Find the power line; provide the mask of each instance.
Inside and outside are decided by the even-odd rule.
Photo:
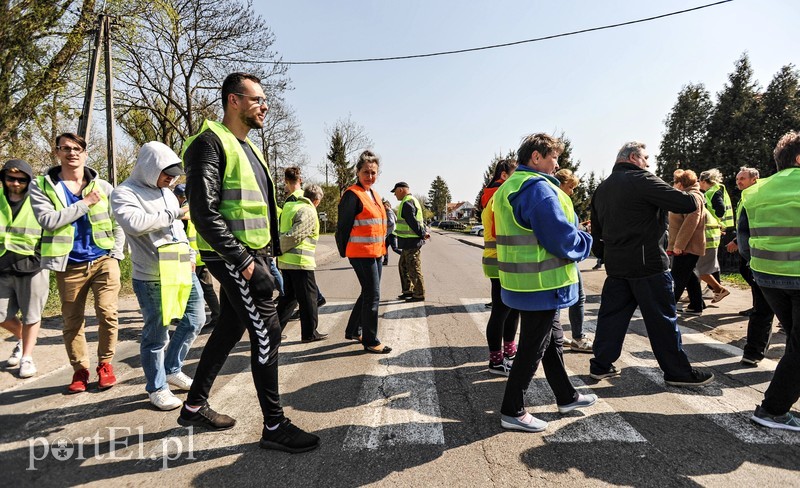
[[[505,43],[456,50],[400,56],[352,59],[317,61],[255,61],[259,64],[309,65],[315,65],[338,64],[404,60],[458,54],[494,49],[542,41],[571,36],[643,23],[692,12],[732,2],[734,0],[723,0],[700,6],[635,20],[601,26],[541,37]]]

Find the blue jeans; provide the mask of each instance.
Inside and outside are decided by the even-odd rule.
[[[269,265],[271,273],[275,280],[277,287],[278,294],[282,297],[284,294],[284,286],[283,277],[276,264],[275,259],[271,259],[267,261],[269,261]]]
[[[580,270],[578,270],[578,289],[579,297],[577,302],[568,308],[568,316],[570,324],[572,338],[577,340],[584,337],[583,330],[584,316],[585,294]]]
[[[348,258],[356,274],[361,287],[361,292],[352,310],[346,329],[346,336],[351,337],[362,336],[362,345],[373,347],[382,344],[377,336],[380,295],[380,282],[382,271],[382,257],[378,258]]]
[[[141,363],[146,379],[146,392],[152,393],[167,387],[166,375],[178,373],[191,346],[205,322],[205,314],[202,287],[197,277],[193,272],[192,277],[193,285],[184,315],[170,338],[167,327],[163,326],[161,307],[161,296],[160,283],[155,281],[132,280],[133,288],[140,306],[144,322],[140,347]]]
[[[590,372],[597,374],[606,373],[621,354],[623,343],[631,318],[637,306],[640,308],[652,349],[659,365],[668,380],[678,380],[690,377],[692,368],[682,347],[681,336],[678,328],[672,278],[669,272],[659,274],[643,278],[629,279],[610,276],[605,281],[602,292],[593,348],[594,356],[590,361]]]

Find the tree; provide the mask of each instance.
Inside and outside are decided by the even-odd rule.
[[[500,154],[496,154],[493,158],[483,176],[483,183],[476,197],[474,204],[477,213],[479,214],[482,210],[481,201],[481,197],[485,188],[493,182],[494,175],[498,162],[505,159],[516,159],[516,152],[510,149],[507,154],[504,156]]]
[[[762,155],[762,130],[758,123],[761,119],[760,96],[758,83],[753,80],[753,72],[748,58],[745,52],[735,63],[735,70],[728,76],[728,82],[717,96],[717,102],[709,120],[707,134],[696,172],[717,167],[722,173],[730,193],[735,187],[735,176],[742,165],[747,164],[751,165],[757,163]]]
[[[374,144],[367,134],[366,129],[352,120],[351,115],[346,118],[341,118],[331,127],[326,129],[326,133],[332,141],[335,136],[340,139],[341,149],[344,155],[344,165],[340,162],[338,167],[329,157],[323,167],[319,168],[321,172],[325,173],[327,183],[329,180],[329,174],[333,176],[339,185],[343,180],[348,182],[342,191],[352,184],[356,177],[355,170],[356,158],[363,150],[370,147]]]
[[[423,220],[427,222],[431,220],[434,216],[433,212],[429,208],[428,196],[421,194],[414,194],[413,196],[419,201],[421,206],[422,206]]]
[[[786,65],[775,75],[764,93],[762,100],[763,119],[761,124],[764,136],[762,155],[758,161],[754,161],[747,165],[757,167],[763,177],[773,174],[776,168],[772,156],[773,149],[781,136],[790,130],[800,130],[800,82],[797,71],[793,65]]]
[[[263,17],[254,13],[251,0],[133,0],[114,4],[126,21],[126,34],[116,36],[118,52],[116,69],[118,121],[123,128],[139,145],[157,139],[179,151],[185,139],[197,132],[204,118],[215,118],[219,115],[220,84],[234,65],[238,71],[249,72],[261,78],[270,103],[274,102],[288,86],[287,66],[269,61],[280,61],[278,55],[270,49],[275,39]]]
[[[346,150],[342,134],[337,128],[331,136],[330,151],[327,156],[329,163],[326,167],[331,167],[337,189],[337,195],[341,195],[348,187],[352,185],[355,179],[354,167],[347,162],[346,155]],[[326,172],[326,184],[328,184],[327,170]]]
[[[667,181],[671,181],[672,175],[675,170],[680,168],[697,170],[700,168],[701,152],[707,134],[709,120],[713,107],[709,93],[702,83],[685,85],[678,94],[678,98],[670,113],[665,120],[665,129],[660,147],[660,152],[657,158],[657,165],[656,174]]]
[[[64,110],[63,98],[57,96],[74,76],[73,64],[78,57],[83,46],[86,33],[94,21],[95,0],[56,0],[50,1],[0,2],[0,54],[0,153],[15,151],[17,158],[23,154],[16,150],[31,145],[31,124],[42,124],[44,119],[52,115],[54,106],[57,112]],[[42,106],[50,106],[45,111]]]
[[[338,221],[338,205],[340,198],[337,185],[332,185],[320,184],[321,187],[324,193],[324,197],[317,208],[318,213],[325,213],[327,218],[327,223],[325,224],[321,223],[322,229],[330,232],[330,231],[334,230]]]
[[[445,181],[439,176],[437,176],[432,183],[428,195],[428,204],[435,218],[440,219],[446,218],[447,206],[451,199],[451,195],[448,187]]]

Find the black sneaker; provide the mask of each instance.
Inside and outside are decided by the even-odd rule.
[[[700,386],[705,385],[713,381],[714,377],[713,373],[706,372],[695,369],[692,369],[689,377],[677,379],[668,379],[665,375],[665,382],[667,385],[679,387],[690,386]]]
[[[212,430],[226,430],[235,426],[236,420],[227,415],[217,413],[206,403],[196,412],[189,411],[184,403],[178,419],[178,423],[183,426],[194,426],[203,427]]]
[[[258,446],[264,449],[272,449],[292,453],[298,453],[310,451],[319,447],[320,439],[318,436],[304,431],[293,424],[288,418],[284,418],[278,425],[276,429],[270,430],[265,426],[262,431],[262,437]]]
[[[612,365],[608,371],[600,373],[590,373],[591,378],[599,381],[608,378],[619,375],[621,373]]]

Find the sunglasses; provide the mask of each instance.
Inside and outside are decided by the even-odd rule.
[[[5,181],[10,183],[12,182],[16,182],[22,184],[26,184],[30,181],[28,178],[24,177],[14,177],[9,175],[5,175],[7,176],[4,176]]]

